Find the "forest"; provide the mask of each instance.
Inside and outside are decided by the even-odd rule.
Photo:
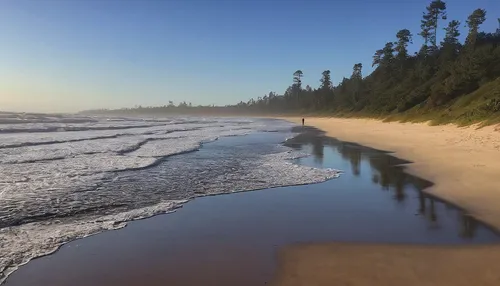
[[[495,122],[500,121],[500,18],[498,19],[499,27],[496,31],[481,31],[481,25],[486,21],[487,11],[479,8],[471,12],[467,19],[447,19],[446,2],[441,0],[433,0],[425,9],[421,20],[420,31],[400,30],[382,47],[374,52],[372,65],[376,68],[372,73],[364,77],[362,63],[354,64],[351,76],[343,78],[337,86],[333,85],[329,69],[318,75],[318,87],[302,86],[302,79],[304,74],[299,68],[291,76],[291,85],[281,94],[274,92],[238,104],[221,107],[211,106],[192,106],[184,102],[175,106],[171,101],[168,106],[158,107],[141,107],[129,109],[92,111],[92,113],[177,113],[283,115],[356,117],[371,117],[389,120],[414,121],[431,121],[437,124],[453,122],[460,124],[469,124],[480,121]],[[414,37],[421,37],[424,43],[415,54],[409,54],[408,48],[412,43]],[[464,43],[459,42],[461,28],[464,24],[468,29]],[[438,33],[443,35],[438,43]]]

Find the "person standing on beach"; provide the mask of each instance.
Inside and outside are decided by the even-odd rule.
[[[304,126],[305,120],[306,119],[302,118],[302,126]]]

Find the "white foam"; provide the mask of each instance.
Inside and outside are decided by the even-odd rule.
[[[115,215],[111,215],[96,217],[91,217],[75,222],[66,222],[62,220],[56,221],[49,224],[45,223],[30,223],[17,226],[0,229],[0,284],[14,271],[24,264],[34,258],[50,254],[57,250],[62,245],[72,240],[89,236],[103,231],[121,228],[125,226],[126,222],[172,211],[181,206],[186,201],[165,201],[153,206],[133,210]]]
[[[0,182],[12,183],[23,182],[37,183],[43,180],[49,181],[52,179],[62,177],[78,177],[107,172],[112,172],[131,169],[143,168],[155,163],[157,159],[152,157],[148,158],[140,158],[128,156],[122,156],[106,153],[100,154],[82,155],[66,158],[60,160],[17,164],[0,164],[0,172],[2,175]]]
[[[151,141],[142,146],[141,148],[135,151],[130,153],[129,156],[146,157],[163,157],[172,155],[176,154],[180,154],[185,152],[197,150],[201,145],[200,138],[187,138],[182,140],[171,140]]]
[[[244,168],[248,172],[226,172],[216,177],[211,177],[209,181],[203,184],[203,193],[208,194],[217,194],[231,192],[237,192],[278,187],[308,184],[323,182],[338,177],[340,173],[340,170],[330,169],[321,169],[294,164],[292,160],[302,157],[309,156],[309,154],[290,150],[289,151],[265,155],[252,162],[246,162],[249,166]],[[229,184],[231,189],[226,189]]]
[[[185,124],[165,125],[141,128],[133,128],[120,130],[101,130],[79,131],[55,132],[29,133],[12,133],[0,134],[0,148],[15,147],[26,145],[57,143],[84,140],[102,139],[120,136],[131,136],[157,134],[163,134],[179,130],[186,130],[211,126],[194,123],[192,124]]]
[[[84,154],[103,153],[121,153],[131,149],[148,140],[149,136],[127,136],[125,137],[104,139],[61,143],[45,145],[29,146],[14,148],[10,148],[0,149],[0,163],[8,164],[40,161],[45,160],[51,160],[75,156]]]

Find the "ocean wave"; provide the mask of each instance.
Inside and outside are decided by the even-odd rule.
[[[152,135],[158,134],[159,135],[182,131],[198,130],[203,127],[199,125],[187,125],[182,127],[163,126],[159,126],[144,128],[131,128],[125,131],[113,130],[95,130],[83,132],[79,131],[45,133],[39,134],[28,133],[14,134],[0,134],[0,149],[45,145],[73,142],[96,140],[114,138],[125,136]]]
[[[4,113],[0,113],[0,125],[23,125],[28,124],[51,123],[63,123],[70,124],[95,123],[100,120],[89,117],[78,117],[73,115],[69,116],[61,115],[39,114],[13,113]]]
[[[187,152],[198,150],[203,142],[211,139],[215,140],[216,136],[212,138],[186,138],[180,142],[182,140],[173,140],[169,142],[173,144],[167,144],[168,142],[156,140],[147,142],[135,151],[129,153],[127,154],[131,156],[142,157],[163,157],[170,156],[174,154],[181,154]]]
[[[55,125],[51,124],[26,124],[20,127],[9,125],[11,124],[4,125],[0,125],[0,134],[13,133],[31,133],[54,132],[63,132],[82,131],[115,130],[121,130],[137,128],[145,128],[159,126],[165,126],[165,123],[147,124],[129,124],[121,126],[117,125],[111,125],[107,124],[95,125],[81,125],[77,126],[64,124],[59,124]]]
[[[0,149],[0,174],[0,186],[2,190],[0,194],[0,227],[24,221],[28,216],[31,220],[35,218],[43,219],[49,216],[66,216],[66,211],[71,212],[79,211],[70,203],[82,194],[81,189],[97,188],[102,182],[111,180],[116,173],[134,170],[142,170],[156,166],[168,157],[198,150],[202,144],[213,141],[221,137],[248,134],[249,130],[242,130],[225,127],[208,127],[203,130],[183,130],[176,134],[172,132],[147,136],[124,137],[99,140],[7,149]]]

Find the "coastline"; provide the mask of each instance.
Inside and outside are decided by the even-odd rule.
[[[391,152],[397,157],[411,161],[407,167],[406,172],[433,182],[433,186],[424,191],[428,193],[460,207],[467,211],[472,216],[500,232],[500,209],[498,205],[500,198],[500,180],[494,180],[500,173],[500,131],[498,126],[489,126],[479,129],[475,126],[463,127],[458,127],[454,125],[432,126],[422,123],[383,122],[379,120],[367,119],[320,118],[314,117],[305,119],[305,124],[323,130],[327,136],[333,137],[343,141],[354,142],[367,146]],[[295,124],[301,124],[301,117],[279,117]]]

